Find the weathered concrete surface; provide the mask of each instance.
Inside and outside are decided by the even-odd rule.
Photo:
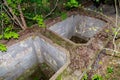
[[[64,80],[80,80],[83,76],[85,73],[89,71],[91,67],[94,62],[95,59],[101,50],[105,47],[109,40],[111,40],[112,34],[112,27],[115,27],[114,23],[111,19],[106,16],[102,14],[98,13],[88,10],[81,9],[77,11],[79,12],[74,11],[72,12],[68,12],[70,13],[69,15],[70,17],[63,21],[58,21],[59,18],[57,18],[51,23],[49,23],[48,28],[48,33],[44,34],[45,33],[41,33],[43,34],[52,40],[56,43],[69,50],[70,54],[71,64],[69,66],[70,69],[72,69],[71,72],[70,72],[66,70],[67,75],[63,74],[61,78]],[[83,29],[83,32],[84,30],[84,27],[80,27],[78,26],[80,21],[78,20],[78,23],[76,20],[76,24],[78,24],[75,26],[74,26],[75,24],[71,23],[73,22],[72,18],[74,18],[76,14],[77,18],[80,19],[78,16],[82,17],[83,21],[82,21],[81,25],[83,25],[84,26],[84,22],[86,23],[87,22],[88,24],[87,20],[88,19],[92,22],[92,19],[94,23],[89,23],[87,26],[85,24],[85,29],[86,28],[90,27],[90,29],[86,30],[88,32],[84,32],[85,34],[81,34],[84,35],[82,37],[89,37],[92,39],[86,44],[81,44],[79,45],[71,43],[69,39],[71,34],[73,37],[73,33],[76,32],[75,27],[79,31]],[[87,17],[87,19],[86,19],[85,19],[81,16]],[[70,32],[66,30],[70,30],[71,33],[67,33]],[[89,36],[91,33],[92,31],[92,36]],[[72,25],[74,28],[71,29],[71,27]],[[47,36],[47,34],[51,35],[52,36]],[[64,23],[64,25],[60,25],[63,23]],[[60,33],[62,33],[63,31],[64,35]],[[66,26],[69,25],[71,24],[71,26],[70,26]],[[98,23],[95,22],[98,21]],[[76,35],[75,33],[74,35]],[[82,35],[80,34],[80,36]],[[66,24],[65,23],[66,21]],[[89,33],[90,31],[90,34]],[[54,37],[56,38],[53,38]],[[76,72],[77,71],[79,72]]]
[[[73,15],[70,17],[69,17],[66,19],[53,25],[50,27],[49,28],[50,30],[56,33],[62,37],[69,39],[73,36],[76,36],[82,38],[87,38],[85,39],[91,38],[102,29],[103,29],[103,28],[106,24],[107,23],[103,21],[92,17],[80,15],[78,13],[77,15]]]
[[[33,66],[33,65],[45,62],[46,63],[56,72],[51,78],[50,80],[55,80],[56,77],[66,68],[70,61],[69,60],[69,55],[67,51],[56,45],[49,40],[43,36],[29,36],[31,37],[27,37],[21,41],[18,42],[14,44],[9,46],[7,52],[0,52],[0,80],[15,80],[17,78],[24,72]]]

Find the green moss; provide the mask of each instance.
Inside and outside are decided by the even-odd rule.
[[[54,71],[47,64],[44,63],[43,64],[37,64],[32,66],[32,67],[25,71],[19,78],[17,78],[16,80],[40,80],[40,79],[43,79],[43,80],[49,80],[49,79],[54,74]],[[47,72],[49,72],[47,73]],[[48,73],[50,73],[48,74]]]
[[[60,74],[57,78],[56,80],[62,80],[62,74]]]
[[[30,68],[25,71],[21,76],[16,79],[17,80],[24,80],[31,75],[32,75],[37,68],[38,64],[34,65]]]

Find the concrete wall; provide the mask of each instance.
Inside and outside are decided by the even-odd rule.
[[[63,22],[59,22],[50,27],[49,29],[55,32],[61,36],[65,38],[69,38],[72,37],[72,36],[75,32],[75,23],[73,21],[73,16],[70,17],[69,17],[65,20],[61,21]]]
[[[56,33],[65,38],[69,38],[68,39],[72,36],[74,35],[86,37],[90,38],[94,36],[100,29],[102,29],[103,26],[104,28],[105,22],[104,21],[91,17],[87,16],[77,15],[72,15],[72,16],[62,21],[57,23],[50,27],[48,28],[51,30]]]
[[[46,63],[56,72],[60,74],[59,71],[60,68],[65,67],[62,69],[65,69],[69,63],[68,55],[66,51],[60,47],[59,47],[56,45],[52,43],[49,43],[49,41],[46,41],[44,38],[36,36],[35,38],[31,37],[29,37],[22,41],[18,43],[12,45],[8,47],[8,48],[7,52],[0,52],[0,80],[13,80],[20,76],[21,74],[30,68],[34,65],[36,64],[45,62]],[[57,77],[58,74],[55,74],[53,78],[53,80]]]

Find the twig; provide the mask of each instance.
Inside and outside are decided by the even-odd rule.
[[[113,42],[115,52],[117,47],[116,46],[115,39],[117,35],[120,30],[120,28],[117,29],[118,25],[118,13],[117,2],[118,1],[114,0],[115,2],[116,15],[116,24],[115,22],[116,27],[115,34],[113,38]],[[113,52],[113,54],[114,54],[114,53]]]
[[[13,20],[14,23],[18,25],[18,24],[14,19],[12,16],[5,7],[4,5],[3,8],[4,10],[10,18],[12,20]]]
[[[18,7],[20,14],[20,16],[24,29],[28,28],[27,27],[26,22],[23,15],[20,4],[19,3]]]
[[[109,51],[111,51],[116,53],[120,53],[119,51],[113,49],[107,48],[102,48]],[[112,53],[111,55],[113,55]]]
[[[56,0],[55,7],[49,12],[51,13],[48,13],[45,17],[45,18],[51,15],[56,8],[59,0]]]
[[[1,32],[2,36],[2,40],[4,35],[3,27],[4,29],[3,22],[3,18],[1,21],[2,30],[2,34]],[[3,6],[3,4],[1,4],[1,16],[2,14],[3,10],[2,12]]]
[[[2,0],[4,1],[4,5],[8,8],[10,12],[13,16],[13,17],[18,23],[20,27],[24,30],[26,29],[24,27],[19,20],[16,15],[14,15],[12,8],[9,7],[6,1],[7,0]]]

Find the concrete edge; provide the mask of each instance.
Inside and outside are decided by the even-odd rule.
[[[89,17],[93,17],[93,18],[96,18],[102,20],[106,22],[106,24],[103,27],[102,29],[101,28],[99,32],[97,32],[98,33],[93,36],[93,37],[90,38],[90,40],[86,43],[85,44],[76,43],[66,38],[62,37],[60,35],[49,29],[50,28],[50,26],[47,28],[47,30],[53,33],[64,40],[76,46],[81,46],[82,45],[86,46],[86,45],[89,45],[95,38],[94,37],[95,36],[103,31],[102,31],[106,26],[110,25],[108,24],[109,22],[106,20],[105,19],[101,19],[96,17],[90,16]],[[75,14],[72,14],[70,16],[67,16],[69,17],[73,15],[78,15],[79,14],[85,16],[85,15],[81,14],[79,12]],[[55,23],[53,25],[55,24],[58,23],[58,21]],[[98,14],[97,12],[96,14]],[[59,22],[61,22],[60,20]],[[101,15],[101,14],[100,14]],[[86,15],[87,16],[87,15]],[[102,15],[103,16],[103,15]],[[58,17],[59,18],[59,17]]]
[[[47,42],[48,42],[54,46],[58,49],[61,50],[66,53],[67,60],[65,64],[52,76],[49,80],[54,80],[67,68],[70,63],[70,55],[68,51],[55,43],[53,43],[53,41],[40,34],[36,35],[38,34],[35,35],[41,37]]]
[[[17,40],[13,39],[9,39],[11,40],[7,42],[6,45],[8,47],[20,42],[25,40],[29,38],[30,36],[34,41],[34,38],[38,36],[38,37],[42,38],[47,42],[50,44],[51,44],[57,48],[58,49],[66,53],[66,59],[67,57],[66,62],[53,76],[49,79],[51,80],[55,80],[67,67],[70,63],[70,56],[69,52],[65,49],[58,45],[48,38],[42,35],[41,33],[35,32],[30,29],[31,30],[28,34],[24,35],[21,35]],[[22,33],[27,33],[24,31],[22,31]],[[32,29],[33,29],[33,28],[32,27]],[[29,29],[28,30],[29,32]]]
[[[87,45],[87,44],[89,41],[85,44],[78,44],[66,38],[60,36],[60,35],[49,29],[46,29],[51,32],[62,39],[74,45],[79,46],[83,45]],[[92,39],[91,37],[90,41]]]

